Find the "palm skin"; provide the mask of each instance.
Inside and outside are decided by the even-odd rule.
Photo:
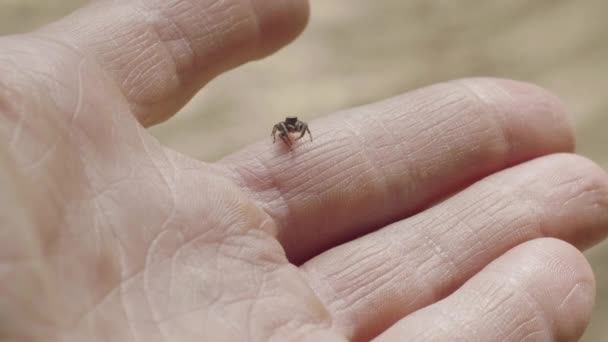
[[[296,144],[293,151],[265,140],[214,164],[199,162],[163,147],[143,128],[170,117],[207,80],[227,69],[270,53],[297,35],[306,21],[306,4],[301,1],[148,1],[120,4],[99,1],[66,19],[34,33],[0,40],[0,107],[2,135],[2,230],[0,241],[0,338],[9,341],[162,341],[369,340],[447,340],[455,336],[468,340],[577,340],[586,325],[593,300],[594,276],[581,253],[567,243],[545,237],[557,237],[582,248],[600,240],[606,234],[608,181],[604,172],[587,160],[563,153],[572,150],[572,135],[558,100],[534,87],[509,81],[467,80],[438,85],[312,122],[315,142]]]

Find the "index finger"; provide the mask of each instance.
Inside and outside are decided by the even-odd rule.
[[[280,240],[292,262],[301,262],[333,246],[415,213],[437,200],[491,173],[536,157],[557,152],[570,152],[573,148],[573,134],[562,105],[554,96],[537,87],[513,81],[486,79],[468,79],[432,86],[378,103],[353,109],[311,122],[310,128],[315,136],[315,142],[295,145],[293,151],[267,141],[252,146],[219,162],[231,170],[234,177],[266,210],[277,223]]]

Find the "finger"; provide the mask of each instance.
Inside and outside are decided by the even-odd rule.
[[[566,240],[583,249],[603,238],[608,230],[608,175],[592,162],[577,156],[563,154],[543,157],[503,171],[491,176],[418,215],[333,249],[311,260],[302,266],[310,281],[335,318],[335,326],[349,336],[368,338],[380,332],[399,319],[446,296],[494,259],[511,248],[525,241],[541,237],[554,237]]]
[[[140,122],[149,125],[166,119],[177,111],[203,84],[222,72],[250,60],[268,55],[294,38],[304,28],[308,15],[308,6],[306,0],[229,0],[225,1],[207,0],[129,0],[125,1],[97,1],[69,17],[44,29],[39,34],[74,47],[99,63],[112,77],[130,103],[134,113]]]
[[[376,341],[402,341],[406,340],[443,341],[461,340],[468,341],[578,341],[589,321],[595,296],[595,280],[590,266],[582,254],[571,246],[559,240],[549,239],[540,239],[520,245],[499,258],[474,277],[452,295],[434,305],[427,307],[400,321],[378,337]]]
[[[476,79],[436,85],[383,102],[355,109],[314,122],[310,126],[315,136],[315,142],[298,145],[291,153],[265,141],[227,158],[221,162],[234,172],[234,177],[266,210],[276,221],[281,232],[280,239],[292,261],[301,262],[337,244],[414,213],[442,197],[486,175],[506,167],[544,154],[571,150],[573,143],[572,133],[561,105],[557,99],[536,87],[511,81]]]

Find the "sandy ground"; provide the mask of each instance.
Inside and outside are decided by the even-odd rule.
[[[367,0],[331,1],[312,0],[312,20],[307,30],[297,42],[268,59],[246,65],[215,80],[174,119],[151,130],[161,141],[177,150],[204,160],[214,160],[251,142],[267,138],[269,127],[287,114],[296,113],[307,120],[340,109],[377,100],[437,81],[468,76],[496,76],[530,81],[542,85],[562,97],[571,110],[577,130],[579,152],[608,168],[608,97],[604,94],[608,86],[608,45],[606,41],[608,2],[600,0],[573,1],[517,0],[494,2],[479,0],[446,1],[402,0],[371,1]],[[24,31],[68,12],[84,0],[0,0],[0,34]],[[608,245],[604,243],[587,253],[597,274],[598,298],[592,322],[582,341],[601,341],[608,338]]]

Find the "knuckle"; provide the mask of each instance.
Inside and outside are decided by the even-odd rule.
[[[538,145],[539,137],[542,137],[543,146],[569,151],[573,149],[574,141],[574,132],[572,124],[568,118],[565,107],[560,99],[548,91],[538,86],[532,84],[503,79],[483,78],[471,78],[467,79],[461,79],[450,82],[457,91],[463,93],[471,112],[475,113],[480,119],[481,126],[496,137],[501,139],[502,148],[507,152],[520,149],[529,144]],[[523,154],[531,151],[521,150]]]
[[[463,114],[470,116],[475,128],[472,132],[478,136],[478,140],[484,142],[482,150],[486,159],[494,156],[508,156],[517,144],[520,137],[514,128],[515,116],[509,114],[510,106],[505,106],[505,98],[504,93],[498,90],[499,88],[496,82],[485,79],[462,79],[450,82],[450,84],[454,89],[453,91],[459,94],[460,104],[466,110]]]

